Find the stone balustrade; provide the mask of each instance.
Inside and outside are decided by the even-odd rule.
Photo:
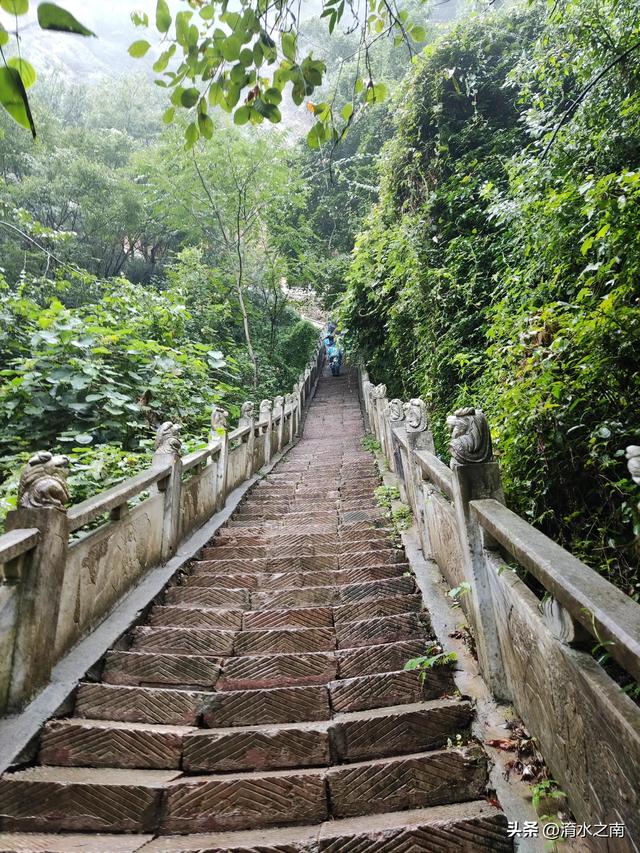
[[[17,710],[47,682],[53,666],[76,642],[93,630],[146,572],[170,559],[182,542],[224,506],[231,492],[256,474],[299,435],[302,414],[322,367],[324,351],[320,343],[304,374],[286,397],[262,402],[256,419],[252,404],[244,404],[239,427],[228,432],[225,411],[215,406],[211,418],[211,433],[206,447],[182,457],[178,426],[167,421],[158,432],[152,464],[147,470],[67,509],[66,458],[42,451],[33,456],[22,475],[17,509],[7,515],[6,532],[0,536],[0,712]]]
[[[585,564],[506,507],[498,463],[493,460],[489,427],[481,409],[459,409],[447,421],[451,434],[449,466],[435,455],[427,408],[422,401],[387,400],[385,386],[374,386],[363,369],[360,375],[360,394],[371,432],[376,436],[391,471],[396,474],[402,498],[411,506],[424,555],[435,563],[451,588],[468,583],[469,592],[459,599],[475,640],[481,672],[497,700],[512,705],[537,742],[553,777],[568,794],[578,822],[624,822],[634,845],[640,844],[640,708],[617,682],[622,679],[640,681],[640,605]],[[640,484],[640,447],[627,448],[630,473]],[[613,666],[601,666],[597,659],[604,655]]]

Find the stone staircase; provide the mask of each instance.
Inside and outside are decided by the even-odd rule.
[[[0,780],[0,851],[47,851],[63,853],[223,853],[408,853],[412,851],[511,851],[503,813],[485,800],[488,762],[477,744],[452,749],[447,743],[468,735],[474,714],[470,703],[457,697],[449,670],[433,670],[421,685],[418,674],[402,670],[406,660],[423,652],[430,633],[429,619],[403,556],[390,541],[372,491],[380,483],[370,454],[361,449],[363,430],[354,376],[323,377],[305,423],[304,438],[254,490],[186,575],[149,610],[146,623],[130,630],[128,648],[115,648],[106,655],[101,682],[80,684],[71,717],[50,720],[42,731],[37,765],[5,774]]]

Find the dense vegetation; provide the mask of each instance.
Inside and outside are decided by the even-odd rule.
[[[394,102],[394,129],[379,159],[380,195],[357,239],[341,313],[353,346],[369,364],[375,381],[385,381],[392,396],[408,397],[419,392],[429,401],[439,449],[446,451],[445,415],[462,404],[480,404],[490,419],[510,505],[639,599],[640,581],[634,538],[635,489],[625,468],[623,447],[638,442],[640,402],[640,257],[637,237],[640,226],[640,7],[615,0],[561,0],[550,6],[540,3],[466,19],[427,48]]]
[[[188,448],[206,440],[211,404],[221,402],[235,419],[243,399],[271,397],[289,388],[305,364],[318,333],[293,310],[279,285],[289,268],[272,235],[275,220],[303,192],[293,168],[286,172],[288,155],[278,139],[248,141],[229,128],[219,130],[208,146],[187,154],[175,140],[175,129],[162,130],[161,107],[155,88],[142,80],[124,80],[92,89],[49,82],[37,106],[46,128],[36,145],[8,118],[3,120],[0,144],[0,447],[0,516],[15,503],[16,477],[23,459],[38,448],[62,450],[72,457],[71,490],[76,501],[148,465],[155,429],[165,418],[180,422]]]

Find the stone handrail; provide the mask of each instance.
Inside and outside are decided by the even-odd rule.
[[[422,400],[388,400],[385,385],[373,386],[365,370],[360,371],[360,394],[369,428],[378,440],[391,472],[396,475],[402,499],[410,504],[424,557],[434,562],[450,587],[455,588],[475,642],[481,673],[497,700],[511,704],[539,745],[554,778],[566,793],[578,821],[609,823],[613,819],[624,822],[635,849],[640,849],[640,708],[618,683],[640,682],[640,605],[592,569],[506,507],[499,466],[493,459],[489,428],[482,410],[471,407],[458,410],[446,420],[451,433],[449,466],[436,456],[427,407]],[[640,486],[640,448],[627,449],[631,474]]]
[[[90,523],[103,514],[111,511],[120,507],[155,483],[169,475],[171,467],[168,463],[150,468],[133,477],[116,484],[105,491],[89,498],[70,508],[67,513],[69,532],[73,532]]]
[[[323,363],[324,350],[320,341],[308,366],[285,398],[262,402],[254,418],[252,403],[244,403],[239,427],[227,432],[226,412],[214,406],[211,418],[212,428],[207,446],[181,457],[178,425],[167,422],[159,428],[151,467],[68,509],[69,494],[66,479],[67,458],[43,451],[36,453],[21,474],[18,509],[7,514],[6,531],[0,540],[0,712],[18,710],[48,679],[56,661],[107,617],[125,594],[150,570],[167,562],[189,536],[223,508],[230,493],[247,482],[299,435],[303,410],[312,392]],[[95,529],[84,529],[80,538],[71,535],[93,523]]]
[[[485,530],[517,560],[519,564],[532,573],[536,578],[573,619],[583,625],[592,636],[607,644],[609,653],[640,683],[640,605],[555,542],[497,501],[486,499],[470,502],[471,511]]]

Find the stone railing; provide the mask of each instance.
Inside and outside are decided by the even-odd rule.
[[[594,658],[605,653],[636,682],[640,682],[640,605],[505,506],[498,463],[493,461],[490,432],[484,413],[474,408],[460,409],[447,420],[451,435],[449,467],[436,456],[426,405],[420,400],[388,400],[385,385],[374,386],[361,370],[361,396],[368,420],[391,470],[396,474],[402,498],[411,506],[425,557],[435,561],[448,584],[469,591],[459,598],[475,637],[480,668],[496,699],[511,704],[536,739],[553,775],[567,795],[578,821],[607,823],[624,822],[633,845],[618,850],[640,850],[640,708]],[[535,578],[535,583],[526,583],[527,576]]]
[[[43,452],[34,455],[21,475],[17,509],[7,516],[5,535],[0,535],[0,712],[16,710],[47,682],[54,663],[81,638],[93,630],[148,570],[169,560],[182,542],[224,506],[228,495],[271,461],[271,457],[288,447],[300,430],[302,412],[321,370],[325,350],[320,345],[290,394],[262,402],[256,415],[252,403],[244,403],[238,428],[227,432],[225,411],[214,406],[207,447],[181,457],[179,427],[167,421],[158,431],[152,463],[147,470],[67,509],[66,457]],[[88,524],[95,528],[81,534]]]

